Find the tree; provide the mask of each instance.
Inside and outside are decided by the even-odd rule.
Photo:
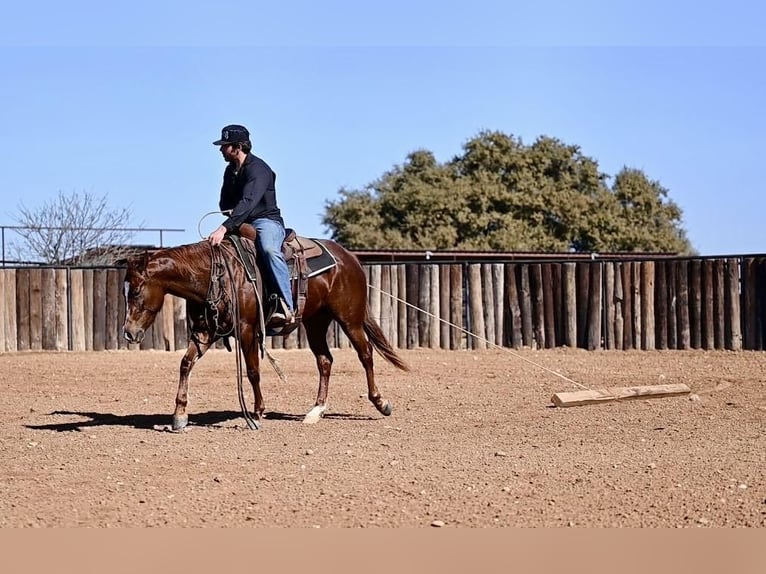
[[[495,131],[483,131],[465,143],[461,154],[441,164],[429,150],[419,150],[408,154],[404,163],[396,166],[363,190],[342,189],[340,200],[326,202],[323,222],[336,240],[350,248],[422,249],[426,250],[569,251],[633,251],[690,253],[691,248],[681,224],[682,210],[668,198],[668,191],[639,170],[624,168],[609,187],[610,177],[600,171],[596,161],[584,155],[578,146],[568,145],[554,138],[543,136],[527,146],[518,138]]]
[[[20,228],[16,232],[24,239],[24,243],[11,245],[18,259],[40,261],[51,264],[108,265],[122,257],[127,244],[133,236],[132,232],[125,229],[132,217],[129,208],[109,209],[106,195],[98,196],[86,191],[66,193],[59,191],[56,197],[37,208],[28,208],[23,203],[19,205],[15,222]]]

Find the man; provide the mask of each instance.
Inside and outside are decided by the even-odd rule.
[[[285,227],[276,199],[275,181],[276,175],[264,161],[251,153],[252,145],[248,130],[242,125],[228,125],[222,129],[221,138],[212,144],[219,146],[224,159],[228,164],[224,172],[219,204],[220,211],[230,212],[229,217],[214,231],[208,236],[208,241],[214,245],[220,244],[226,234],[237,231],[243,223],[250,223],[256,230],[256,246],[269,276],[265,278],[279,297],[269,322],[269,327],[279,327],[294,322],[294,317],[289,272],[287,265],[282,254],[282,246],[285,236]]]

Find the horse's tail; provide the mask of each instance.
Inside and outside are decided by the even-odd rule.
[[[377,322],[371,317],[367,315],[364,321],[364,330],[368,338],[375,349],[381,356],[394,366],[404,371],[410,371],[409,367],[404,361],[396,352],[387,339]]]

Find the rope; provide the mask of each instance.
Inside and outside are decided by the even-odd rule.
[[[228,272],[232,290],[233,324],[238,386],[238,397],[243,416],[248,426],[252,430],[258,430],[261,424],[253,418],[247,407],[244,394],[242,370],[242,364],[241,349],[239,325],[240,321],[240,315],[239,302],[235,286],[234,277],[228,258],[222,257],[225,265]],[[216,249],[213,245],[212,249]]]
[[[231,213],[231,209],[227,211],[213,211],[206,213],[202,215],[198,222],[197,229],[199,235],[201,239],[206,239],[208,235],[203,235],[201,229],[201,225],[205,218],[209,216],[218,214],[227,216]]]
[[[505,347],[500,346],[489,340],[437,316],[402,299],[384,291],[374,285],[368,284],[368,286],[386,295],[392,299],[402,303],[422,313],[450,326],[459,330],[468,335],[486,343],[490,346],[510,354],[515,357],[558,377],[584,390],[591,390],[590,388],[554,370],[533,361]]]

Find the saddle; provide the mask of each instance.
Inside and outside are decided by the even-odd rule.
[[[288,266],[290,273],[295,321],[272,334],[287,335],[297,327],[303,314],[307,297],[308,279],[312,274],[312,270],[309,265],[309,260],[316,258],[327,252],[317,241],[307,238],[298,236],[293,229],[286,229],[285,239],[282,245],[282,254]],[[238,232],[229,236],[245,269],[248,280],[255,285],[259,285],[265,296],[265,282],[258,280],[259,271],[256,261],[255,248],[256,230],[252,225],[245,223],[238,228]],[[249,240],[245,243],[241,242],[240,237]]]

